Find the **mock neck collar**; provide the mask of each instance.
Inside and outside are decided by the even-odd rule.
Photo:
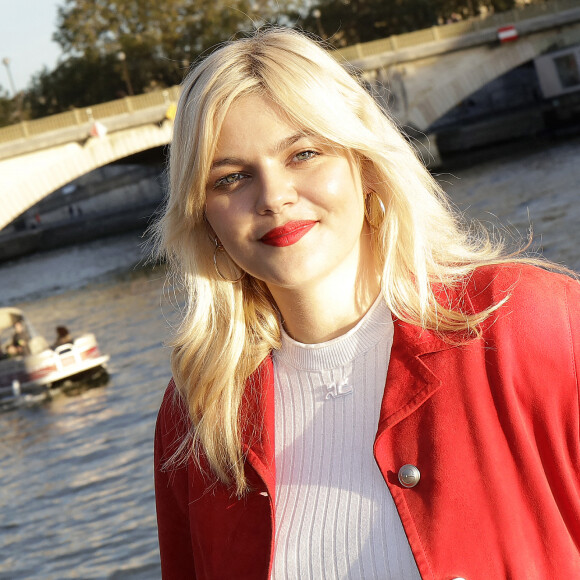
[[[294,368],[302,370],[320,370],[336,368],[352,361],[359,355],[374,347],[380,340],[393,337],[393,321],[389,310],[381,294],[371,307],[356,325],[344,334],[328,341],[314,344],[305,344],[292,339],[282,327],[281,334],[281,348],[273,353],[274,360],[279,360]]]

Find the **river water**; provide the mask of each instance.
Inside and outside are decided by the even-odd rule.
[[[168,350],[162,345],[169,334],[176,298],[164,283],[164,269],[143,267],[144,252],[141,239],[135,233],[43,254],[0,265],[0,304],[22,307],[39,331],[51,340],[56,324],[65,324],[74,333],[95,332],[103,351],[111,355],[109,383],[72,396],[60,394],[47,401],[30,404],[0,414],[0,579],[127,579],[152,580],[160,578],[153,493],[152,447],[155,416],[169,376]],[[500,159],[441,173],[438,177],[459,209],[468,216],[480,218],[504,234],[521,241],[533,223],[536,250],[542,249],[546,257],[580,270],[579,230],[580,139],[529,152],[510,152]]]

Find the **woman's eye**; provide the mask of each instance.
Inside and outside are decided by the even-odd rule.
[[[219,188],[227,187],[233,185],[245,177],[242,173],[232,173],[220,178],[215,182],[214,187]]]
[[[319,154],[315,151],[311,150],[306,150],[298,153],[294,156],[297,161],[305,161],[310,159],[318,155]]]

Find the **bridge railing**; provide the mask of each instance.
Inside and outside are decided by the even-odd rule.
[[[129,114],[153,107],[167,105],[177,100],[179,95],[179,87],[175,86],[170,88],[116,100],[84,108],[80,108],[35,120],[23,122],[5,127],[0,128],[0,143],[4,143],[36,136],[41,134],[81,125],[89,124],[95,121],[124,114]]]
[[[507,24],[513,24],[520,21],[551,14],[559,13],[571,9],[580,7],[580,0],[552,0],[548,3],[527,5],[508,11],[471,19],[415,31],[399,35],[394,35],[386,38],[350,46],[337,50],[333,53],[341,60],[351,61],[388,52],[393,52],[431,42],[457,37],[487,29],[500,27]]]
[[[388,52],[393,52],[431,42],[459,37],[471,33],[545,15],[557,13],[580,7],[580,0],[552,0],[546,3],[527,5],[510,11],[429,28],[360,44],[356,44],[333,52],[336,57],[342,60],[351,61]],[[177,101],[180,87],[175,86],[167,89],[121,99],[84,108],[77,109],[35,120],[0,128],[0,144],[35,137],[42,134],[91,123],[98,120],[133,112]]]

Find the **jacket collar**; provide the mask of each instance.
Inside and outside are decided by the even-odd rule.
[[[457,347],[445,341],[436,333],[394,318],[394,336],[378,428],[379,433],[391,427],[406,417],[419,407],[441,387],[441,380],[430,370],[427,355]],[[242,447],[251,469],[246,473],[252,488],[263,490],[264,486],[271,497],[275,497],[275,401],[273,364],[272,357],[268,356],[247,381],[242,410],[242,424],[246,426],[242,433]]]
[[[243,427],[242,432],[242,449],[252,470],[246,470],[246,475],[252,488],[261,491],[267,491],[271,498],[275,498],[275,417],[275,398],[273,364],[272,357],[268,356],[249,378],[246,384],[242,406],[241,418]]]
[[[418,325],[410,324],[394,317],[395,331],[380,414],[378,434],[391,427],[415,411],[442,386],[442,381],[432,369],[430,355],[452,349],[459,348],[458,344],[443,339],[441,333],[425,329]],[[434,288],[437,302],[441,304],[447,304],[449,308],[474,314],[475,310],[470,295],[473,291],[472,287],[472,276],[468,276],[461,284],[454,288]],[[462,342],[466,337],[457,335],[458,342]]]
[[[391,427],[412,413],[437,391],[443,383],[430,368],[427,355],[453,348],[455,346],[445,341],[436,333],[394,318],[394,336],[389,363],[385,388],[381,406],[378,430],[380,432]]]

